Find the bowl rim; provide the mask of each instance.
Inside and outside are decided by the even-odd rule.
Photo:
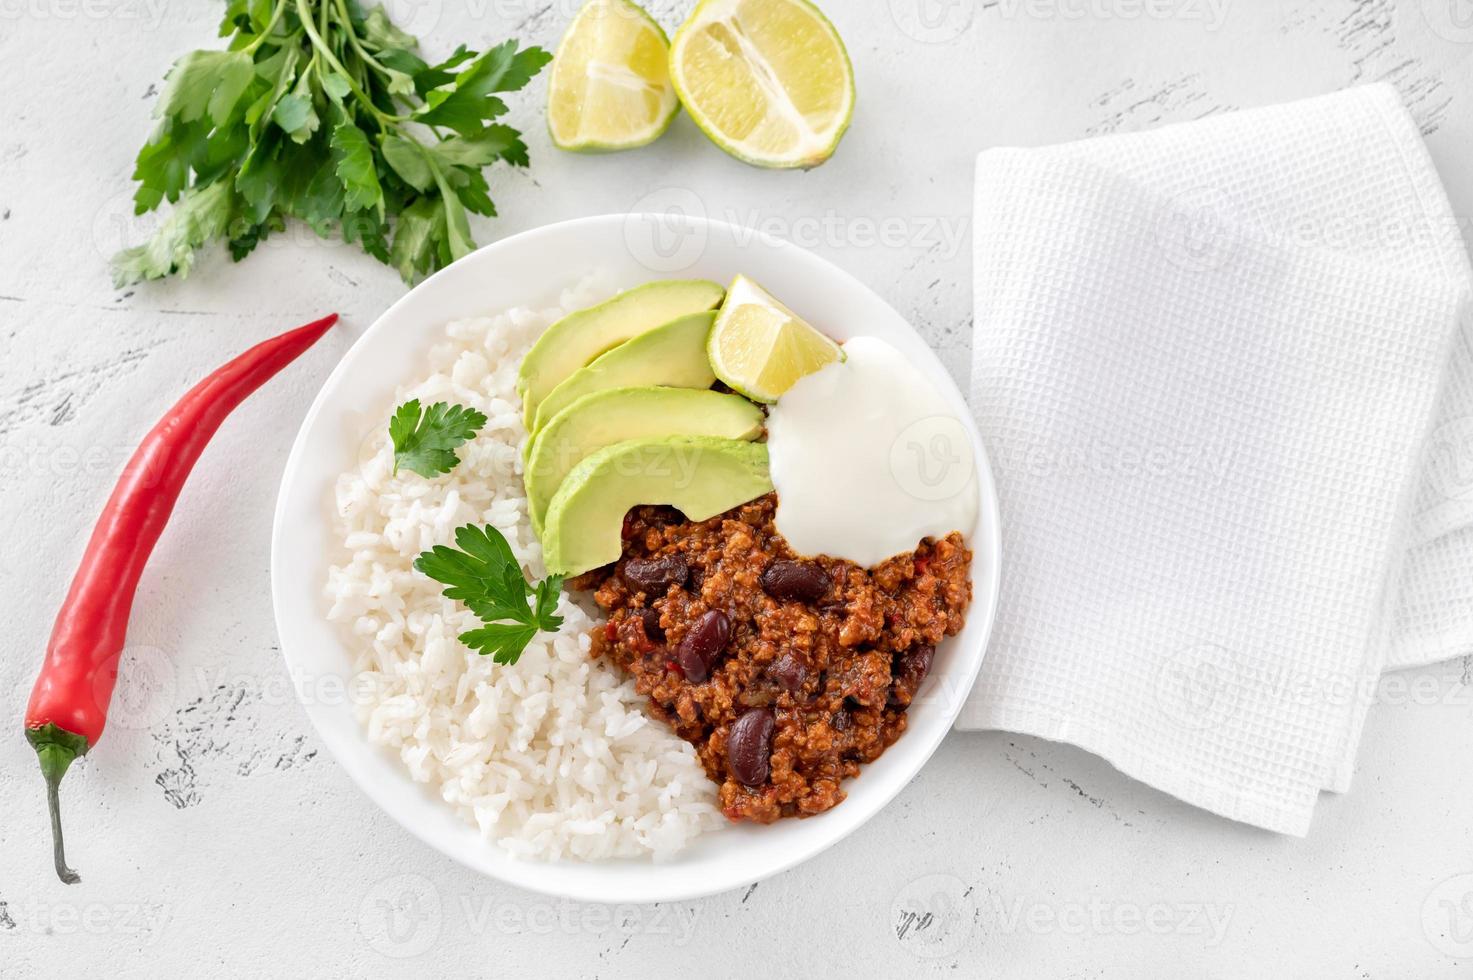
[[[929,761],[955,723],[981,667],[995,625],[1003,566],[1000,507],[991,461],[964,396],[935,353],[903,315],[861,281],[826,258],[765,231],[698,215],[612,212],[544,224],[485,245],[420,282],[384,310],[341,357],[317,393],[296,434],[282,474],[273,520],[270,558],[273,612],[281,651],[297,697],[322,743],[362,794],[409,834],[462,866],[492,878],[545,896],[597,903],[681,901],[722,893],[771,878],[819,855],[863,826],[898,795]],[[283,565],[289,550],[289,517],[310,435],[363,355],[405,310],[414,306],[437,283],[463,267],[493,261],[495,257],[549,238],[638,220],[686,222],[706,236],[714,232],[733,237],[735,247],[775,249],[796,262],[822,269],[836,284],[890,310],[909,332],[929,362],[916,366],[934,378],[944,379],[939,392],[953,404],[970,438],[979,495],[978,520],[967,543],[973,552],[973,598],[967,624],[982,623],[973,649],[966,650],[961,670],[948,677],[958,688],[945,707],[946,723],[932,726],[907,773],[879,791],[869,793],[864,813],[841,806],[809,820],[845,811],[845,818],[820,840],[793,847],[790,853],[736,879],[690,881],[683,887],[634,887],[612,897],[606,889],[561,881],[549,868],[638,868],[652,871],[680,863],[679,855],[666,862],[632,859],[601,862],[549,861],[513,858],[493,841],[478,836],[485,849],[511,861],[495,869],[411,821],[392,800],[392,790],[379,784],[368,771],[361,754],[386,752],[368,742],[355,718],[357,746],[350,745],[330,726],[327,706],[307,693],[308,679],[300,656],[283,583]],[[986,595],[976,592],[976,568],[992,569]],[[905,736],[913,747],[923,734],[909,729]],[[986,527],[994,530],[979,544],[977,532]],[[347,660],[341,675],[352,683]],[[408,777],[397,757],[392,762]],[[321,595],[314,601],[321,616]],[[349,647],[338,637],[344,655]]]

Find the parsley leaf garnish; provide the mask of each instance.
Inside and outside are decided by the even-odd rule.
[[[188,272],[200,247],[225,240],[236,262],[295,217],[323,237],[339,235],[414,281],[475,249],[467,214],[496,215],[483,169],[498,161],[525,168],[528,150],[518,131],[497,121],[509,108],[498,95],[522,89],[552,58],[545,50],[507,41],[482,53],[461,48],[434,66],[419,57],[417,39],[395,27],[381,7],[365,10],[359,0],[228,0],[221,30],[226,50],[197,50],[184,55],[171,67],[155,110],[159,123],[136,157],[135,213],[143,214],[170,203],[174,208],[149,241],[119,253],[112,262],[117,285]]]
[[[538,632],[555,632],[564,621],[555,611],[564,576],[552,575],[533,586],[528,583],[504,536],[496,527],[467,525],[458,528],[454,537],[459,550],[441,545],[421,554],[413,566],[421,573],[447,586],[442,594],[465,605],[486,625],[459,635],[460,642],[484,655],[492,655],[496,664],[513,665]]]
[[[390,434],[394,450],[393,474],[402,466],[428,479],[450,471],[459,463],[455,448],[472,439],[487,422],[487,417],[479,411],[458,405],[452,406],[442,402],[435,403],[422,411],[419,399],[413,399],[398,407],[390,422]]]

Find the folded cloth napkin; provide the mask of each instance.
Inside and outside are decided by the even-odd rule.
[[[1301,102],[1051,148],[987,150],[977,159],[975,223],[975,359],[970,400],[996,468],[1003,520],[1002,598],[990,650],[957,727],[1012,730],[1079,745],[1150,785],[1215,813],[1283,833],[1305,835],[1320,789],[1346,790],[1365,713],[1382,667],[1416,665],[1473,651],[1473,352],[1460,324],[1473,278],[1451,209],[1416,128],[1390,86],[1371,86]]]

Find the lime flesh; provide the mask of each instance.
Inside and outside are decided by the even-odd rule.
[[[707,350],[713,373],[730,388],[758,402],[773,403],[801,378],[843,358],[842,348],[792,312],[753,281],[739,275],[732,283],[708,339]]]
[[[818,166],[833,153],[848,126],[856,96],[852,68],[841,38],[821,12],[806,0],[703,0],[677,33],[671,49],[670,73],[679,97],[698,126],[727,153],[756,166],[783,168]]]
[[[590,0],[574,19],[558,48],[549,82],[548,125],[554,144],[563,149],[581,152],[613,151],[643,146],[658,138],[668,127],[679,105],[668,71],[668,41],[661,27],[642,9],[628,0]]]

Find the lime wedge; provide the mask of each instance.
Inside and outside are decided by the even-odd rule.
[[[590,0],[572,21],[557,50],[549,84],[548,113],[549,130],[554,144],[567,151],[594,152],[628,149],[651,143],[665,131],[679,106],[668,72],[668,41],[661,27],[641,8],[628,0]]]
[[[671,50],[670,71],[679,97],[698,126],[726,152],[752,165],[777,168],[814,167],[829,159],[847,127],[856,101],[852,68],[842,40],[824,15],[807,0],[703,0],[676,34]]]
[[[838,345],[789,310],[753,281],[739,275],[732,284],[706,344],[713,373],[730,388],[755,401],[772,404],[801,378],[845,357]]]

